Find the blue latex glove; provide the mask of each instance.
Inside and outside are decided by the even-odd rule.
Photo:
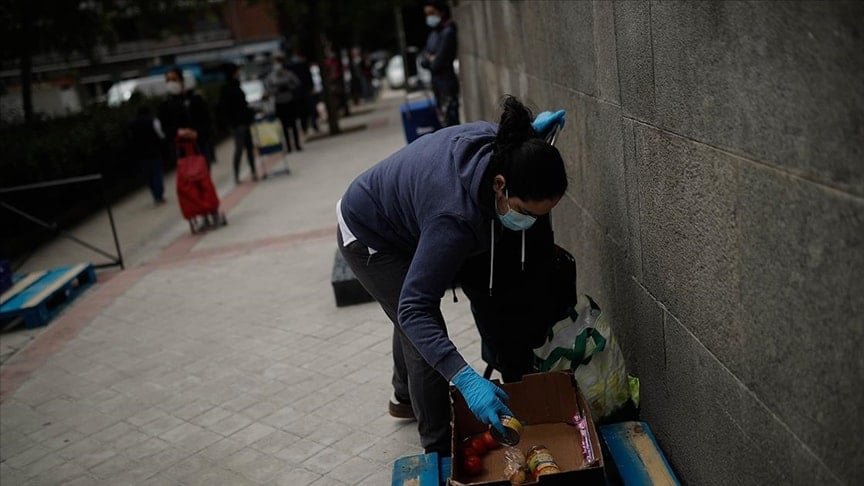
[[[504,435],[504,428],[500,420],[499,415],[513,415],[503,402],[509,400],[509,396],[499,387],[479,375],[469,365],[460,370],[452,379],[453,384],[458,388],[470,409],[481,422],[493,426]]]
[[[545,137],[549,130],[558,124],[563,129],[565,122],[565,110],[559,110],[555,112],[545,111],[538,114],[532,124],[534,129],[541,137]]]

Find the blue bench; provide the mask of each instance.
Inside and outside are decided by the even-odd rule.
[[[419,454],[400,458],[395,461],[393,467],[391,486],[440,486],[445,485],[450,475],[450,471],[451,461],[450,457],[442,458],[439,462],[438,453]]]
[[[605,450],[612,460],[620,478],[620,483],[626,486],[675,485],[680,484],[657,444],[656,440],[647,423],[631,421],[604,425],[599,428],[599,432],[603,440]],[[607,474],[611,466],[607,461]]]

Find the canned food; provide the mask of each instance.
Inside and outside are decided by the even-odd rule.
[[[518,444],[520,439],[523,427],[519,420],[512,416],[506,415],[501,415],[500,419],[504,429],[504,434],[500,433],[494,426],[490,426],[490,432],[497,441],[503,444],[512,446]]]
[[[537,445],[530,448],[526,457],[528,467],[536,477],[548,474],[552,474],[560,472],[560,470],[551,453],[547,447],[543,445]]]

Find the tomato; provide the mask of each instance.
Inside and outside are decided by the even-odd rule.
[[[484,468],[482,461],[480,457],[475,455],[469,455],[471,456],[466,456],[463,462],[463,468],[466,473],[471,476],[475,476],[481,474]]]
[[[487,451],[487,447],[485,442],[481,436],[476,436],[469,439],[468,443],[468,447],[472,448],[477,452],[476,456],[483,456]]]
[[[462,449],[462,453],[463,457],[475,456],[479,456],[480,455],[478,451],[473,447],[470,444],[466,443]]]
[[[488,430],[482,434],[481,437],[488,451],[489,450],[493,450],[499,448],[501,445],[494,437]]]

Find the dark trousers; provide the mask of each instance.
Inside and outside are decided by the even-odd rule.
[[[164,192],[163,162],[161,158],[150,158],[139,160],[140,169],[146,180],[152,196],[155,202],[163,201]]]
[[[398,324],[397,312],[401,289],[411,261],[411,256],[380,251],[370,255],[367,247],[357,240],[343,248],[341,233],[337,238],[341,253],[358,280],[379,304],[394,325],[392,341],[394,368],[392,382],[397,398],[411,400],[413,410],[418,422],[418,431],[424,451],[450,455],[450,406],[448,382],[424,360]],[[442,315],[438,310],[436,317],[442,328],[446,327]]]
[[[292,150],[289,134],[293,132],[295,147],[298,151],[302,150],[300,144],[298,124],[298,113],[294,103],[285,103],[283,104],[276,104],[275,113],[282,124],[286,147],[286,152],[291,152]]]
[[[253,177],[257,177],[255,163],[254,150],[250,130],[248,125],[232,126],[232,133],[234,141],[233,168],[235,181],[239,179],[240,164],[244,147],[247,154],[247,160]]]
[[[435,88],[433,83],[433,93],[435,97],[439,115],[442,127],[446,127],[460,124],[459,117],[459,90],[451,88],[445,89]]]

